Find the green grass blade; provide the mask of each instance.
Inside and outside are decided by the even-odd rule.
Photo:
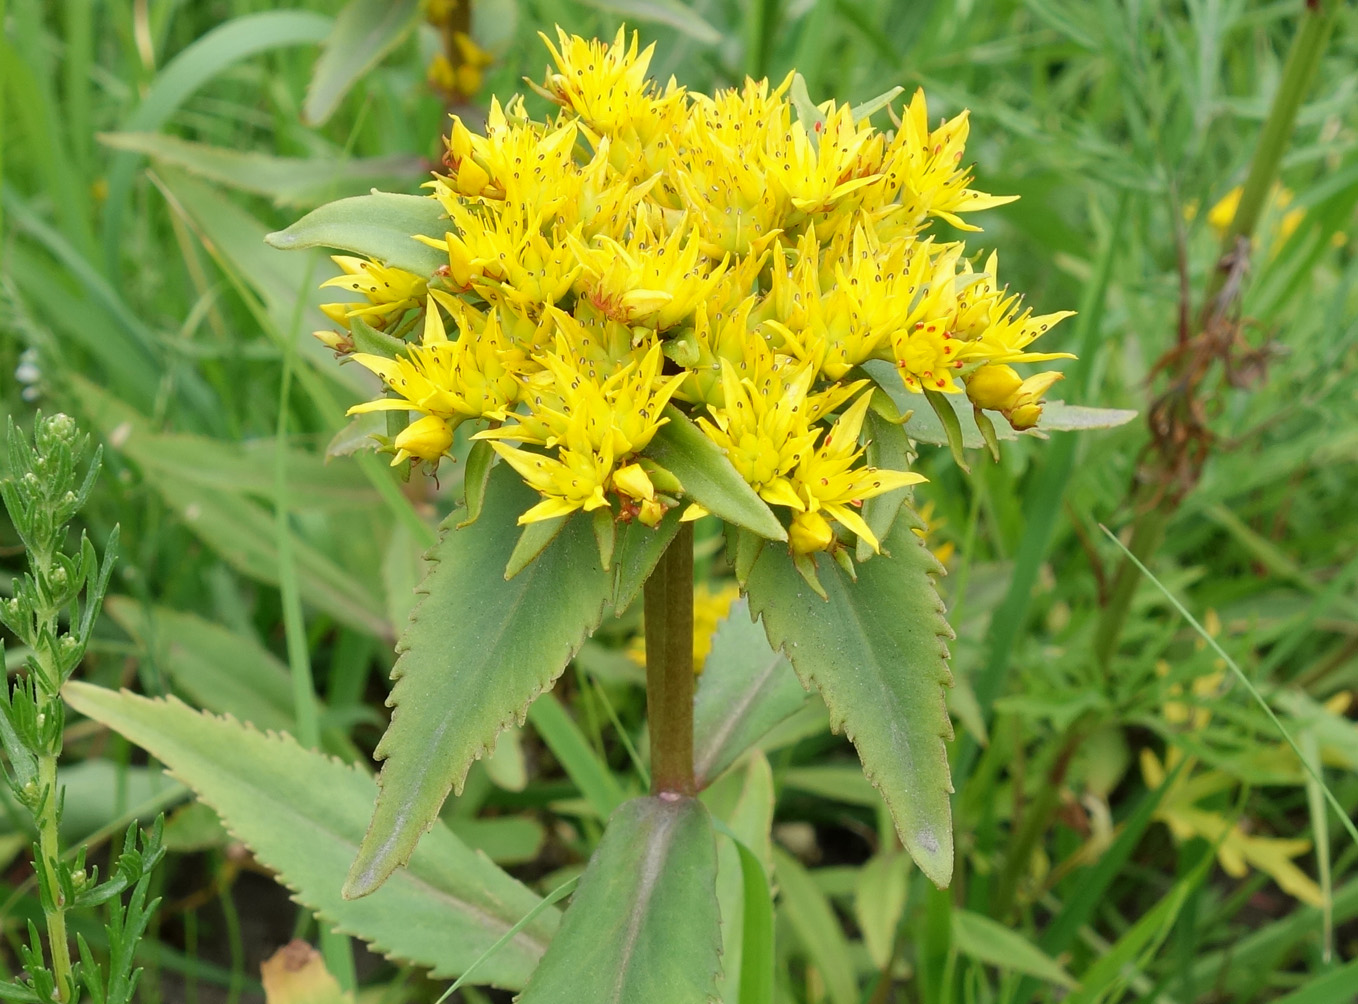
[[[213,29],[180,52],[156,77],[148,93],[119,130],[125,132],[157,132],[199,88],[231,66],[261,52],[287,47],[320,43],[327,35],[333,22],[323,15],[304,11],[266,11],[236,18]],[[139,155],[127,152],[116,155],[110,168],[103,226],[104,254],[111,274],[116,272],[125,209]]]
[[[1267,716],[1272,724],[1288,745],[1311,777],[1320,787],[1328,804],[1335,811],[1354,843],[1358,848],[1358,828],[1302,752],[1291,734],[1279,719],[1268,702],[1244,673],[1235,661],[1202,626],[1183,605],[1107,527],[1099,525],[1105,534],[1160,591],[1175,609],[1214,652],[1225,662],[1237,679]]]

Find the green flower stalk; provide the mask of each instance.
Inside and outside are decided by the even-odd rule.
[[[109,583],[119,536],[115,526],[102,561],[84,533],[74,554],[65,551],[68,524],[86,503],[100,468],[100,450],[90,456],[89,439],[69,416],[38,417],[31,443],[8,423],[8,478],[0,483],[0,496],[27,554],[29,571],[15,581],[14,595],[0,602],[0,622],[27,647],[26,673],[0,698],[0,741],[8,760],[7,780],[17,801],[31,813],[37,834],[33,864],[46,924],[46,953],[37,929],[30,927],[30,945],[19,950],[29,980],[18,983],[0,983],[0,998],[24,1002],[70,1002],[78,999],[81,981],[97,1004],[120,1004],[130,1000],[138,976],[131,968],[131,951],[154,905],[146,907],[146,875],[161,855],[159,824],[138,851],[134,825],[112,876],[101,885],[96,869],[86,869],[83,849],[67,862],[58,837],[64,795],[57,775],[66,718],[60,689],[83,660]],[[114,963],[106,976],[94,963],[88,947],[81,938],[79,964],[72,957],[65,916],[71,909],[104,903],[136,885],[130,904],[109,930]]]

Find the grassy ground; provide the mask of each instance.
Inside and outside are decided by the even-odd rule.
[[[1074,1000],[1351,1001],[1358,985],[1358,849],[1264,711],[1166,598],[1176,596],[1266,698],[1350,817],[1358,806],[1358,736],[1349,702],[1358,687],[1358,266],[1353,238],[1358,185],[1358,18],[1343,4],[1260,224],[1234,322],[1164,363],[1164,354],[1194,332],[1221,253],[1216,202],[1244,181],[1305,3],[1225,0],[699,3],[677,28],[652,19],[662,4],[485,1],[474,29],[496,54],[479,101],[542,73],[538,28],[613,35],[622,9],[658,48],[654,71],[699,89],[800,69],[814,98],[866,99],[896,84],[925,87],[934,117],[969,107],[981,188],[1024,197],[981,220],[1009,281],[1043,311],[1078,306],[1082,315],[1054,336],[1083,355],[1055,396],[1142,414],[1120,430],[1012,444],[998,465],[976,455],[968,477],[941,451],[925,451],[935,547],[951,551],[944,589],[956,630],[953,758],[960,867],[952,889],[939,893],[900,863],[883,810],[846,744],[810,712],[768,744],[778,798],[780,1001],[1021,1001],[1054,997],[1051,958],[1084,984]],[[446,109],[424,82],[437,39],[417,32],[366,70],[323,125],[304,125],[308,83],[337,4],[9,2],[1,8],[0,399],[22,425],[38,408],[76,413],[106,442],[106,475],[85,519],[97,540],[121,523],[124,556],[88,678],[242,713],[218,671],[256,661],[255,720],[281,728],[312,715],[332,752],[368,751],[380,733],[393,634],[407,612],[429,521],[456,498],[458,475],[400,490],[375,458],[323,465],[324,450],[360,389],[309,337],[329,262],[270,251],[261,238],[323,200],[373,187],[414,191],[438,147]],[[316,931],[201,810],[179,807],[171,831],[176,852],[161,873],[163,905],[146,943],[143,1001],[259,1000],[258,961],[291,935]],[[530,727],[519,738],[527,774],[480,769],[448,814],[525,879],[548,889],[586,856],[599,826],[572,806],[573,782]],[[70,726],[67,829],[105,844],[121,820],[183,799],[126,745],[77,721]],[[635,736],[644,704],[620,625],[609,629],[560,687],[598,762],[635,781],[608,709]],[[0,834],[0,967],[38,909],[21,830]],[[1138,577],[1124,618],[1115,612],[1120,550],[1099,528],[1159,530],[1147,562],[1167,592]],[[433,1001],[440,986],[360,953],[358,975],[381,1001]],[[0,526],[5,581],[21,564],[11,532]],[[165,136],[217,147],[207,159]]]

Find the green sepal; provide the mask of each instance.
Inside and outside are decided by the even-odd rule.
[[[458,529],[462,529],[474,523],[480,516],[491,469],[495,458],[494,451],[489,440],[474,440],[467,455],[464,471],[464,482],[466,519],[457,525]]]
[[[900,424],[884,418],[870,409],[866,418],[869,439],[866,450],[867,464],[884,470],[909,471],[914,452],[909,436]],[[861,515],[879,541],[885,539],[906,499],[910,496],[911,486],[906,486],[864,500]],[[859,538],[856,545],[855,558],[860,563],[870,560],[876,553],[867,541]]]
[[[854,559],[850,556],[846,547],[837,547],[832,549],[831,554],[837,564],[849,577],[853,582],[857,582],[857,573],[854,563]]]
[[[668,422],[661,427],[646,449],[646,455],[659,463],[680,480],[686,497],[720,518],[755,531],[768,539],[786,541],[786,531],[773,512],[733,467],[719,446],[710,439],[680,410],[669,404],[663,412]]]
[[[682,496],[683,492],[683,485],[673,473],[650,458],[646,457],[641,457],[638,462],[650,479],[658,492],[677,497]]]
[[[414,239],[417,234],[441,240],[445,237],[449,224],[441,204],[433,197],[374,192],[368,195],[343,199],[321,206],[285,229],[266,235],[265,241],[273,247],[284,250],[324,247],[351,252],[427,278],[447,262],[447,254]]]
[[[973,406],[973,414],[975,421],[993,461],[998,463],[1000,459],[1000,450],[998,436],[994,425],[990,418],[981,408]]]
[[[611,507],[600,507],[592,512],[592,527],[599,550],[600,562],[605,571],[611,570],[613,554],[616,540],[616,526],[615,517]]]
[[[384,332],[375,329],[359,316],[355,316],[349,319],[350,325],[349,329],[356,349],[361,352],[391,358],[404,353],[408,348],[407,343]]]
[[[766,543],[765,539],[752,531],[740,526],[727,526],[728,549],[737,581],[743,589],[749,577],[750,571]]]
[[[880,385],[874,385],[870,399],[869,412],[875,414],[887,422],[896,425],[902,425],[908,421],[913,413],[908,411],[902,412],[893,398]]]
[[[804,128],[814,148],[818,150],[820,133],[826,118],[810,97],[805,79],[800,73],[795,72],[789,93],[789,99],[797,115],[798,120]]]
[[[624,803],[610,816],[603,838],[591,859],[553,941],[518,1002],[522,1004],[578,1004],[582,1002],[651,1002],[667,1004],[707,1004],[715,999],[716,981],[720,967],[721,933],[716,893],[717,853],[712,821],[705,807],[695,799],[646,796]]]
[[[511,580],[541,554],[543,550],[554,541],[574,513],[524,524],[523,529],[505,567],[504,574],[505,581]]]
[[[670,337],[664,342],[662,350],[664,355],[678,366],[684,369],[692,369],[698,366],[701,360],[699,343],[693,328],[685,328],[677,334]]]
[[[897,85],[889,90],[865,101],[851,108],[851,116],[855,123],[869,117],[886,106],[905,90],[902,86]]]
[[[961,424],[956,411],[947,399],[947,395],[934,390],[924,389],[924,396],[942,424],[950,451],[957,466],[965,473],[971,473],[963,455],[964,442]]]
[[[802,578],[821,599],[828,601],[829,597],[818,576],[815,558],[809,554],[792,553],[791,558],[795,568]]]
[[[615,614],[620,615],[635,601],[651,572],[679,529],[680,513],[677,508],[667,511],[658,527],[650,528],[636,522],[630,524],[618,535],[620,539],[615,547],[615,582],[613,604]]]

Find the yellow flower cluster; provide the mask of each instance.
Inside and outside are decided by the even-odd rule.
[[[923,480],[917,473],[866,466],[861,432],[876,389],[863,363],[888,361],[908,390],[968,394],[976,406],[1001,411],[1017,429],[1035,426],[1054,372],[1022,379],[1010,365],[1059,358],[1025,350],[1068,312],[1034,316],[998,281],[995,255],[981,268],[965,257],[963,245],[926,234],[933,218],[973,231],[960,215],[1010,201],[975,191],[962,155],[969,128],[966,112],[931,129],[922,92],[905,104],[894,131],[878,131],[863,110],[799,100],[800,80],[756,81],[708,97],[646,76],[651,54],[621,32],[610,45],[558,31],[557,44],[547,41],[555,66],[536,90],[560,108],[547,121],[531,119],[521,98],[492,103],[483,134],[454,116],[442,172],[428,186],[449,221],[443,238],[419,237],[448,257],[437,275],[422,277],[343,257],[337,285],[365,295],[366,303],[332,306],[330,316],[346,326],[354,318],[390,334],[411,331],[412,306],[424,311],[423,338],[388,356],[360,352],[352,358],[381,376],[392,394],[352,410],[405,410],[421,416],[391,443],[397,460],[439,461],[463,421],[486,421],[478,433],[543,496],[521,523],[612,506],[619,517],[653,525],[684,498],[683,487],[645,452],[673,405],[692,418],[762,499],[786,511],[790,544],[800,554],[840,547],[835,525],[879,546],[857,509],[865,499]],[[689,498],[686,519],[705,512]]]

